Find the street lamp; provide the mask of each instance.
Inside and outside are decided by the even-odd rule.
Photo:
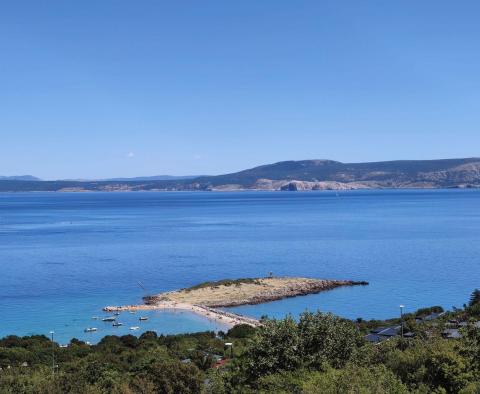
[[[401,327],[401,336],[403,340],[404,337],[404,330],[403,313],[404,305],[401,305],[399,306],[400,308]]]
[[[230,349],[231,358],[233,358],[233,343],[229,342],[227,342],[226,344],[225,342],[225,347],[229,348],[227,347],[231,348]]]
[[[55,354],[54,337],[54,331],[50,331],[52,344],[52,374],[54,378],[55,372]]]

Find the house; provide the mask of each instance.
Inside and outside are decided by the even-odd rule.
[[[445,329],[441,334],[443,338],[448,339],[456,339],[461,338],[461,334],[459,330],[460,329],[455,329],[449,328],[451,329]]]
[[[433,312],[428,315],[420,317],[416,317],[415,319],[416,323],[420,323],[429,322],[435,320],[439,318],[445,314],[445,312]]]
[[[393,337],[401,335],[401,325],[394,325],[396,326],[380,327],[371,330],[369,334],[364,337],[368,342],[377,343],[387,340]],[[414,337],[414,334],[409,332],[405,332],[403,337]]]
[[[449,321],[450,325],[454,327],[455,328],[449,328],[444,330],[441,334],[443,338],[448,339],[457,339],[462,337],[462,334],[460,330],[467,327],[471,324],[474,328],[480,329],[480,321],[478,321],[471,323],[465,321],[461,322],[455,321]]]

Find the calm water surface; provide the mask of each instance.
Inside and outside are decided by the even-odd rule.
[[[176,289],[208,280],[266,275],[271,271],[275,274],[370,281],[370,286],[338,289],[329,292],[259,305],[232,308],[238,312],[257,317],[263,315],[282,317],[289,312],[296,315],[306,309],[330,311],[349,318],[387,318],[397,314],[399,304],[405,304],[408,311],[429,305],[461,306],[475,287],[480,287],[480,191],[471,190],[399,191],[310,192],[174,193],[46,193],[0,194],[0,335],[55,332],[61,342],[76,337],[94,342],[107,333],[127,334],[131,325],[141,326],[140,331],[155,330],[162,334],[225,328],[203,318],[187,313],[151,312],[149,322],[139,323],[137,315],[123,314],[120,319],[126,326],[115,329],[108,324],[92,320],[92,316],[102,316],[101,307],[111,304],[137,303],[145,293]],[[85,334],[82,329],[91,326],[99,327],[97,333]]]

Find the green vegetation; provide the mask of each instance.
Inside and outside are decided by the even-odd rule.
[[[235,184],[245,188],[251,188],[260,179],[312,181],[332,181],[345,182],[346,178],[353,182],[369,182],[370,186],[395,188],[400,187],[410,187],[421,179],[430,183],[437,187],[457,187],[461,185],[467,185],[478,188],[480,180],[476,168],[479,162],[478,158],[466,158],[464,159],[425,160],[413,160],[355,163],[342,163],[337,161],[323,160],[282,161],[277,163],[264,165],[235,173],[213,176],[205,176],[160,180],[148,177],[144,178],[95,181],[41,181],[28,178],[24,180],[0,180],[0,192],[25,191],[57,191],[66,188],[77,188],[94,191],[131,190],[208,190],[213,186],[228,185]],[[471,170],[465,170],[464,165],[473,166]],[[420,181],[417,186],[423,187]]]
[[[476,305],[480,303],[480,289],[475,289],[472,293],[470,298],[469,305],[470,307],[474,307]]]
[[[207,281],[188,288],[181,289],[185,291],[190,291],[205,288],[216,288],[222,286],[238,286],[242,284],[256,284],[260,285],[262,283],[258,279],[252,278],[241,278],[237,279],[226,279],[215,281]]]
[[[0,393],[199,393],[203,388],[207,370],[211,369],[215,361],[215,357],[223,357],[225,352],[225,340],[217,337],[212,332],[170,336],[158,336],[153,332],[146,332],[138,338],[130,335],[120,337],[106,336],[97,345],[91,346],[73,339],[67,348],[60,348],[56,343],[54,347],[56,369],[54,377],[52,373],[52,342],[45,336],[20,337],[10,336],[0,340]],[[244,340],[236,339],[236,344],[241,349],[244,345]]]
[[[19,337],[11,336],[0,340],[0,393],[125,393],[208,393],[215,394],[238,393],[288,393],[323,394],[414,393],[419,394],[480,393],[480,328],[474,324],[478,319],[477,308],[480,302],[474,301],[460,309],[445,313],[432,319],[418,319],[444,311],[439,307],[426,308],[404,316],[405,329],[416,334],[414,338],[395,337],[377,344],[367,343],[364,338],[371,328],[399,323],[397,318],[387,321],[349,321],[327,313],[303,313],[297,321],[291,317],[279,320],[264,319],[261,327],[257,329],[242,324],[218,336],[211,332],[170,336],[158,336],[152,332],[145,333],[139,338],[129,335],[121,337],[106,336],[99,344],[92,346],[73,339],[67,348],[62,348],[54,343],[56,371],[52,375],[52,343],[45,336]],[[443,330],[464,321],[459,339],[445,339],[442,335]]]

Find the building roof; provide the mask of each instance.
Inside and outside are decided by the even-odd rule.
[[[442,332],[442,336],[445,338],[454,339],[461,338],[461,334],[458,329],[447,329]]]
[[[442,316],[446,312],[434,312],[422,318],[423,321],[429,321],[434,320]]]
[[[394,325],[396,326],[380,327],[371,330],[370,333],[365,336],[365,338],[368,342],[377,343],[390,339],[392,337],[399,336],[401,332],[401,325]],[[404,337],[409,338],[416,336],[411,332],[404,332]]]
[[[388,337],[382,336],[372,333],[365,336],[365,340],[372,343],[378,343],[386,340],[390,338]]]

